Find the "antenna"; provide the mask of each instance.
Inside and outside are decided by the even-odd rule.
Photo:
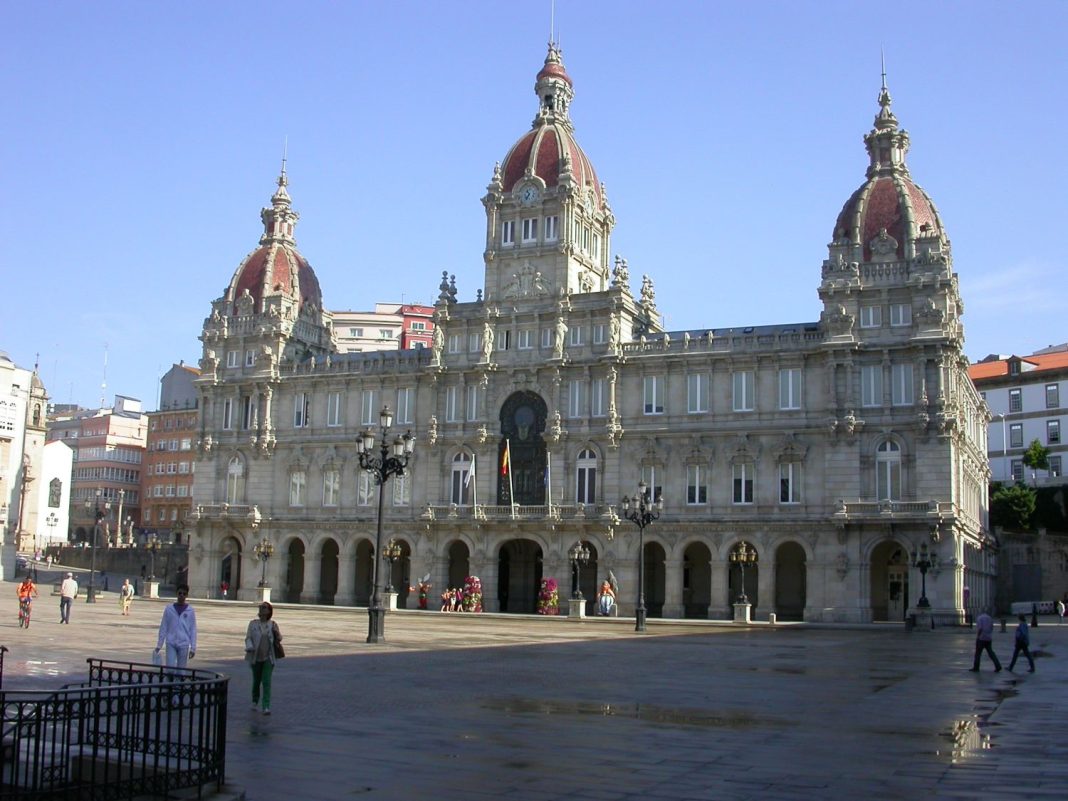
[[[887,89],[886,77],[885,58],[884,52],[882,46],[880,49],[881,66],[882,82],[882,89],[885,90]]]
[[[287,160],[288,146],[288,137],[287,134],[284,138],[284,143],[282,165],[282,172],[285,173]]]
[[[103,377],[103,379],[101,386],[101,397],[100,408],[105,408],[106,400],[107,376],[108,350],[108,344],[104,343]]]
[[[551,11],[550,16],[550,36],[549,38],[550,44],[554,43],[555,27],[555,0],[550,0]]]

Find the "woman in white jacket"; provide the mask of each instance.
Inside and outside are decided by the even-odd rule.
[[[262,700],[262,711],[264,715],[270,715],[272,676],[276,660],[276,646],[281,643],[282,637],[277,625],[273,620],[273,607],[269,602],[262,602],[259,607],[257,617],[248,624],[245,641],[245,659],[250,665],[253,677],[252,690],[252,709],[259,708]]]
[[[171,667],[186,668],[188,659],[195,655],[197,644],[197,630],[195,613],[193,609],[186,601],[189,589],[188,585],[180,584],[176,589],[177,599],[175,603],[165,607],[160,624],[157,645],[155,651],[159,653],[165,643],[167,647],[167,665]]]

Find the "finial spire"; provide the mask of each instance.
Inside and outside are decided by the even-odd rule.
[[[880,48],[881,67],[882,85],[882,90],[886,91],[887,89],[885,61],[885,56],[884,52],[882,48]]]
[[[286,170],[288,147],[288,136],[284,136],[283,156],[281,166],[281,172],[278,181],[279,188],[287,186],[288,182]]]

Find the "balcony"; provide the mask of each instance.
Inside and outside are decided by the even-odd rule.
[[[613,507],[603,504],[593,504],[569,503],[557,505],[459,505],[455,504],[439,505],[427,505],[421,517],[426,521],[442,522],[461,521],[491,522],[512,520],[521,521],[577,521],[586,520],[606,523],[612,525],[618,523],[618,518]]]

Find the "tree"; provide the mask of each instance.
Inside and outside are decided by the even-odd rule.
[[[1006,486],[996,482],[992,486],[990,502],[990,523],[1006,529],[1018,530],[1029,530],[1036,506],[1036,496],[1034,490],[1021,483]]]
[[[1034,439],[1030,444],[1023,454],[1022,460],[1024,464],[1032,470],[1033,485],[1038,485],[1034,475],[1034,471],[1039,470],[1048,470],[1050,450],[1046,447],[1042,446],[1038,439]]]

